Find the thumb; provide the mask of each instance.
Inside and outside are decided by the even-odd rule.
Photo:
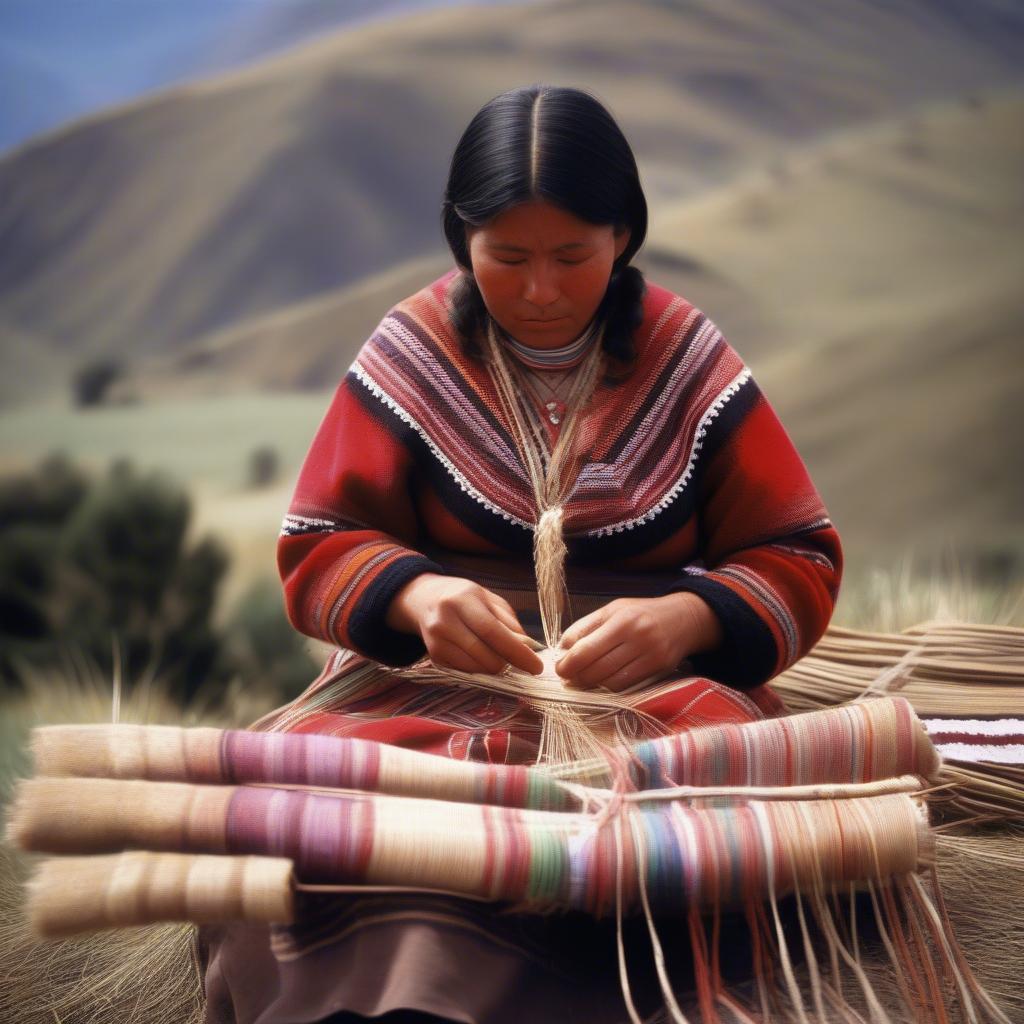
[[[562,647],[568,649],[576,642],[595,630],[604,619],[603,609],[599,609],[573,623],[563,634],[560,642]]]

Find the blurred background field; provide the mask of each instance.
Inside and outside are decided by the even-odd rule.
[[[650,206],[650,233],[636,261],[653,281],[683,294],[708,314],[745,358],[803,454],[843,538],[848,564],[836,622],[897,629],[941,609],[1019,623],[1024,574],[1024,484],[1018,439],[1024,434],[1024,303],[1020,290],[1024,217],[1024,11],[998,0],[969,4],[768,1],[543,0],[491,3],[224,0],[219,4],[90,2],[10,0],[0,7],[0,83],[8,83],[0,128],[0,672],[15,697],[30,670],[124,672],[127,686],[166,676],[176,694],[262,692],[279,701],[314,676],[324,650],[284,622],[274,560],[276,538],[302,458],[338,381],[386,309],[450,268],[437,217],[451,149],[474,111],[498,91],[539,80],[588,88],[609,106],[633,144]]]

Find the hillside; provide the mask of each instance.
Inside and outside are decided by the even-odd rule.
[[[999,99],[942,104],[913,118],[891,119],[808,146],[699,199],[664,206],[653,219],[648,243],[638,262],[653,280],[677,290],[707,312],[746,358],[803,454],[853,553],[864,559],[912,547],[933,553],[949,543],[961,550],[1014,551],[1024,569],[1024,541],[1019,528],[1024,491],[1016,440],[1024,431],[1024,364],[1019,357],[1024,320],[1019,294],[1020,238],[1024,229],[1024,202],[1018,185],[1024,174],[1024,95],[1010,94]],[[302,386],[333,386],[384,309],[451,265],[443,254],[212,337],[158,362],[133,384],[144,395],[241,392]]]
[[[914,118],[881,123],[865,131],[841,136],[702,199],[661,211],[651,235],[651,252],[699,259],[712,279],[727,279],[733,296],[696,278],[682,290],[712,316],[745,356],[808,462],[833,515],[859,553],[884,561],[889,553],[910,548],[935,552],[944,546],[993,553],[1016,551],[1016,568],[1024,571],[1024,486],[1018,440],[1024,433],[1023,305],[1020,298],[1021,239],[1024,235],[1024,132],[1024,96],[1017,94],[982,103],[944,104]]]
[[[653,209],[690,197],[810,141],[948,97],[1003,87],[1021,76],[1011,48],[1021,37],[1022,14],[995,0],[962,8],[919,0],[894,7],[843,0],[822,0],[812,20],[795,0],[743,0],[726,8],[712,0],[671,7],[651,0],[554,0],[522,10],[521,5],[431,11],[326,36],[239,71],[166,90],[73,123],[9,152],[0,168],[0,401],[24,401],[63,389],[73,366],[103,353],[133,362],[339,289],[438,251],[438,206],[451,149],[469,117],[487,97],[517,84],[548,79],[591,88],[612,107],[635,147]],[[23,338],[37,339],[44,354],[27,380],[19,373]]]
[[[938,105],[909,124],[898,118],[809,146],[698,199],[665,206],[654,220],[642,263],[651,278],[686,295],[713,318],[748,361],[810,467],[842,534],[854,575],[909,553],[928,558],[950,547],[966,560],[1019,575],[1024,568],[1020,510],[1024,505],[1017,440],[1024,431],[1024,365],[1019,357],[1024,315],[1019,296],[1019,242],[1024,214],[1018,183],[1024,175],[1024,138],[1018,130],[1024,98],[1008,95],[1000,100]],[[449,260],[442,253],[214,335],[158,361],[130,383],[146,398],[141,405],[76,414],[59,401],[0,412],[8,468],[27,463],[60,444],[95,466],[115,452],[167,467],[190,481],[199,500],[197,526],[222,531],[245,575],[269,571],[276,534],[299,462],[325,409],[332,389],[382,310],[445,270]],[[283,476],[272,491],[248,492],[241,486],[246,456],[258,444],[271,444],[281,453]],[[287,389],[313,387],[306,397]]]

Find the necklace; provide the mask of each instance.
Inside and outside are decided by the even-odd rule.
[[[526,371],[519,373],[520,380],[532,395],[537,404],[546,410],[548,421],[557,426],[564,417],[567,408],[564,393],[567,384],[571,384],[574,374],[572,370],[560,372],[557,378],[554,373],[547,372],[543,373]]]
[[[525,422],[521,411],[522,397],[512,375],[512,359],[507,358],[505,347],[499,342],[492,322],[485,337],[488,348],[487,368],[532,487],[538,515],[534,533],[534,559],[538,588],[538,602],[546,642],[549,647],[556,647],[561,635],[561,617],[565,588],[564,565],[567,550],[562,534],[563,506],[576,481],[579,469],[589,457],[576,443],[584,412],[596,390],[603,365],[603,352],[600,344],[590,348],[579,372],[571,375],[573,385],[567,396],[566,421],[549,456],[534,424]]]

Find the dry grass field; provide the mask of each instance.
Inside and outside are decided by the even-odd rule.
[[[192,956],[189,926],[170,924],[105,932],[57,942],[41,942],[30,936],[23,914],[23,886],[31,869],[31,859],[0,842],[0,1020],[20,1024],[199,1024],[203,998]],[[1015,979],[1020,940],[1019,922],[1024,912],[1024,845],[1018,833],[996,829],[939,846],[939,869],[954,924],[970,965],[1015,1021],[1024,1020],[1024,1000]],[[113,682],[85,672],[75,678],[53,676],[39,679],[24,697],[7,702],[0,717],[0,808],[5,804],[15,779],[31,773],[25,742],[30,728],[36,724],[110,721],[114,705]],[[877,577],[856,616],[863,627],[890,631],[930,617],[1024,624],[1021,592],[994,594],[973,588],[963,581],[950,587],[889,574]],[[246,726],[271,706],[268,697],[241,685],[230,697],[225,711],[211,712],[211,694],[200,693],[193,704],[184,709],[169,701],[158,685],[126,690],[116,700],[120,721],[234,727]],[[887,973],[879,949],[867,945],[863,963],[882,991],[892,992],[892,979]],[[678,993],[687,1013],[686,995]]]

